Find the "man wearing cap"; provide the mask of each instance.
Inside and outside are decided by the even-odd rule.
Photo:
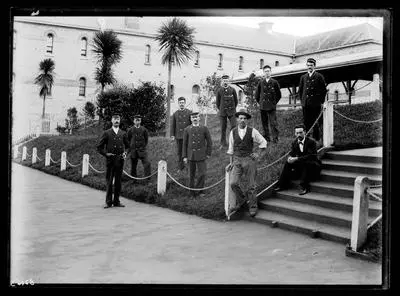
[[[120,203],[119,197],[121,189],[121,178],[124,164],[124,160],[129,149],[129,144],[126,132],[125,132],[119,128],[120,122],[120,115],[114,114],[111,119],[112,127],[104,131],[96,147],[99,153],[106,157],[106,176],[107,184],[106,199],[104,208],[110,208],[111,206],[118,207],[124,207],[124,205]],[[112,200],[113,184],[113,180],[115,177],[114,190],[114,197]]]
[[[269,129],[269,125],[271,127],[273,142],[276,143],[278,142],[278,128],[276,116],[276,106],[279,101],[281,97],[280,85],[277,80],[271,78],[271,67],[268,65],[264,65],[263,70],[265,79],[263,79],[258,83],[255,94],[255,100],[259,103],[260,107],[260,111],[262,124],[264,132],[264,137],[267,141],[271,141]]]
[[[127,135],[128,140],[130,144],[131,164],[131,174],[133,177],[137,177],[137,165],[140,158],[144,169],[144,176],[150,176],[150,161],[149,163],[146,147],[148,143],[148,131],[145,127],[141,125],[142,115],[134,115],[134,125],[128,130]]]
[[[244,109],[242,109],[234,115],[238,118],[238,126],[231,130],[229,137],[229,147],[227,152],[230,156],[230,163],[227,170],[232,170],[231,174],[230,185],[236,197],[237,207],[231,211],[236,211],[242,207],[248,198],[250,216],[254,217],[256,214],[258,209],[256,193],[255,194],[256,184],[257,160],[262,159],[266,152],[267,142],[261,134],[254,128],[247,126],[247,122],[252,116]],[[247,192],[243,192],[239,183],[244,174],[249,178]],[[261,151],[261,154],[252,151],[256,143]]]
[[[221,148],[227,146],[226,137],[227,120],[229,119],[230,123],[231,131],[236,125],[236,120],[234,115],[236,111],[236,108],[238,104],[237,94],[234,88],[228,85],[229,79],[229,75],[224,75],[221,77],[222,81],[222,86],[218,89],[216,99],[216,105],[219,111],[219,115],[221,127]]]
[[[308,72],[301,76],[299,86],[299,95],[300,95],[303,113],[303,119],[306,130],[308,131],[312,126],[318,117],[321,111],[321,107],[325,100],[326,93],[327,91],[324,76],[315,70],[316,62],[313,58],[307,59],[307,64]],[[320,140],[320,130],[319,125],[322,121],[322,117],[314,126],[313,131],[313,138],[318,141]]]
[[[200,119],[199,112],[191,112],[191,120],[192,124],[184,129],[183,142],[183,158],[184,162],[189,164],[189,188],[204,188],[206,175],[206,160],[211,156],[212,146],[212,142],[209,130],[206,126],[200,126],[199,121]],[[198,174],[196,187],[195,184],[196,169]],[[191,191],[192,196],[197,196],[196,191]],[[199,190],[200,197],[204,196],[203,192]]]
[[[184,164],[182,155],[183,137],[183,132],[185,128],[191,124],[190,119],[191,110],[185,108],[186,99],[183,97],[179,97],[178,100],[179,109],[174,113],[172,117],[171,128],[171,132],[170,132],[172,139],[175,139],[176,141],[178,160],[178,167],[179,171],[184,170]]]

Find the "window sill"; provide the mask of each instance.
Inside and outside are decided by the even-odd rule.
[[[80,60],[88,60],[88,57],[86,56],[80,56]]]
[[[144,65],[151,66],[151,63],[149,63],[145,62]]]
[[[217,70],[223,70],[223,68],[222,67],[218,67]]]
[[[196,64],[194,64],[195,69],[196,68],[200,68],[200,65]]]
[[[84,96],[78,96],[77,100],[78,99],[79,100],[83,100],[87,98]]]
[[[54,57],[54,53],[49,53],[45,52],[45,57]]]

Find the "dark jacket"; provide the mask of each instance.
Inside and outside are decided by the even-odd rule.
[[[149,139],[148,130],[143,126],[139,126],[139,129],[134,126],[133,126],[128,130],[127,134],[127,138],[129,142],[130,146],[130,149],[131,157],[135,156],[137,151],[138,156],[140,157],[144,157],[146,153],[146,147],[148,143],[148,137]]]
[[[310,78],[308,73],[301,76],[299,86],[299,93],[301,100],[302,106],[306,106],[308,105],[315,106],[319,106],[324,103],[325,99],[326,92],[327,92],[325,80],[322,74],[318,73],[315,70],[313,74]]]
[[[281,98],[281,95],[280,86],[277,80],[270,78],[268,82],[263,78],[258,84],[256,89],[255,96],[256,101],[258,102],[260,106],[260,110],[264,110],[268,111],[271,110],[275,110],[277,104]]]
[[[171,136],[175,136],[176,139],[183,139],[183,132],[185,128],[191,124],[190,117],[191,112],[190,110],[185,108],[186,109],[180,110],[180,109],[175,112],[172,117],[172,119],[170,133]]]
[[[311,138],[307,137],[306,137],[304,141],[304,143],[303,152],[301,152],[298,142],[297,138],[292,142],[291,146],[291,150],[289,154],[290,156],[295,157],[299,157],[299,160],[306,161],[316,162],[320,165],[321,165],[321,161],[319,159],[317,155],[317,144],[315,140]]]
[[[97,151],[101,154],[107,158],[108,162],[112,157],[107,157],[105,153],[112,153],[116,155],[116,157],[121,156],[125,151],[128,152],[129,148],[129,142],[127,138],[127,133],[120,129],[116,135],[112,128],[109,129],[104,131],[96,147]]]
[[[205,160],[207,156],[211,156],[212,146],[212,142],[209,130],[206,126],[202,126],[194,127],[192,124],[184,129],[183,148],[182,157],[192,161],[198,161]]]
[[[218,89],[216,99],[216,105],[219,111],[219,115],[222,116],[233,116],[236,112],[236,108],[238,104],[238,100],[236,92],[234,88],[230,86],[226,87],[228,88],[221,87]]]

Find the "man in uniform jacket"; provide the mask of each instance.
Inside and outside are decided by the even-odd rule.
[[[128,130],[127,135],[128,140],[130,144],[131,169],[131,174],[133,177],[137,177],[137,166],[139,159],[140,159],[144,168],[144,176],[150,176],[150,163],[148,159],[148,156],[146,148],[148,143],[148,137],[149,139],[148,130],[143,126],[141,126],[141,122],[142,116],[140,115],[134,115],[134,125]]]
[[[310,190],[309,182],[318,178],[321,170],[321,162],[317,156],[317,142],[312,138],[305,136],[305,126],[301,124],[295,126],[295,134],[296,138],[291,145],[291,150],[275,189],[276,192],[287,188],[291,179],[298,177],[300,177],[300,186],[301,190],[299,194],[302,195],[308,193]]]
[[[276,116],[276,106],[281,98],[280,86],[277,80],[271,78],[271,68],[269,65],[265,65],[263,68],[265,79],[260,80],[257,86],[255,94],[255,100],[259,103],[260,107],[260,111],[262,124],[264,132],[264,137],[267,141],[271,141],[269,127],[268,125],[270,125],[272,133],[273,142],[277,143],[279,134],[278,130],[278,126]]]
[[[303,122],[307,131],[311,128],[315,121],[318,117],[321,111],[321,105],[324,103],[327,90],[325,80],[322,74],[315,71],[316,61],[312,58],[307,59],[307,64],[308,72],[301,76],[299,86],[299,95],[300,95],[303,113]],[[322,115],[320,119],[316,124],[313,129],[313,138],[318,141],[320,140],[320,130],[319,123],[322,123]]]
[[[129,144],[126,133],[119,128],[120,122],[120,116],[115,114],[111,117],[112,127],[104,131],[96,147],[98,152],[106,158],[106,175],[107,187],[105,204],[104,208],[109,208],[113,205],[115,207],[125,207],[120,202],[119,198],[121,189],[121,179],[125,157],[129,149]],[[113,182],[114,177],[115,178],[114,191],[114,197],[112,200]]]
[[[176,140],[177,153],[178,157],[178,169],[183,171],[184,166],[182,154],[183,140],[183,132],[185,128],[191,124],[190,119],[191,110],[185,108],[186,99],[183,97],[178,98],[179,109],[172,115],[171,132],[170,132],[172,139]]]
[[[209,130],[206,126],[199,126],[199,112],[191,112],[191,118],[192,124],[184,129],[183,144],[183,154],[184,162],[189,164],[189,188],[204,188],[206,175],[206,160],[211,156],[212,146],[212,142]],[[196,187],[195,184],[196,169],[198,174]],[[196,191],[191,191],[192,196],[197,196]],[[204,196],[203,192],[199,190],[200,197]]]
[[[267,142],[263,136],[254,128],[247,126],[247,121],[252,117],[244,108],[235,114],[239,122],[238,126],[231,130],[229,137],[229,147],[227,152],[230,156],[230,163],[227,170],[232,170],[231,174],[230,185],[236,196],[236,208],[232,209],[234,211],[240,209],[248,199],[250,216],[254,217],[256,214],[258,209],[256,193],[255,194],[256,183],[257,160],[264,157],[265,151],[266,153]],[[244,174],[248,177],[248,181],[247,192],[243,192],[239,183]],[[261,154],[252,151],[256,143],[261,151]]]
[[[221,128],[221,138],[220,142],[221,146],[220,148],[227,147],[226,136],[227,121],[229,118],[231,130],[236,126],[236,119],[234,115],[236,111],[236,108],[238,104],[237,94],[234,88],[228,85],[229,79],[229,75],[223,75],[221,79],[222,79],[222,86],[218,89],[216,99],[216,105],[219,111],[219,115]]]

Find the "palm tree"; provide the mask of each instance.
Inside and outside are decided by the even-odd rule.
[[[106,85],[113,85],[116,81],[112,70],[112,66],[121,60],[122,56],[122,48],[121,50],[122,41],[118,39],[117,35],[114,31],[110,30],[105,30],[103,31],[97,31],[95,34],[93,39],[92,50],[96,58],[99,65],[96,69],[95,74],[95,79],[101,86],[101,92],[103,92]]]
[[[38,85],[39,85],[40,89],[39,95],[43,98],[42,119],[45,117],[45,105],[46,95],[48,95],[49,94],[54,82],[54,74],[55,65],[54,61],[52,59],[48,58],[43,60],[39,63],[39,69],[41,73],[36,77],[34,83]]]
[[[195,29],[188,26],[185,21],[175,17],[166,23],[163,23],[159,29],[155,38],[159,43],[160,46],[159,51],[164,51],[162,58],[162,65],[168,65],[167,101],[166,135],[166,137],[170,137],[170,122],[171,80],[171,72],[173,63],[179,66],[188,61],[191,57],[195,50],[194,41],[194,37]]]

